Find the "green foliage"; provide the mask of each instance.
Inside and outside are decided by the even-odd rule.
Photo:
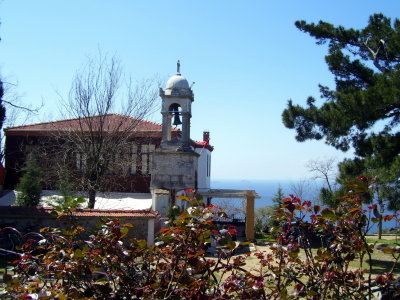
[[[169,206],[167,210],[166,215],[167,217],[174,220],[182,213],[180,207],[176,205],[172,205],[174,206]]]
[[[21,178],[19,183],[16,188],[17,194],[15,204],[17,206],[36,206],[39,204],[41,195],[41,172],[39,167],[32,153],[30,153],[27,160],[26,165],[22,170],[23,174]]]
[[[74,210],[81,207],[82,204],[86,203],[86,201],[84,197],[82,196],[75,198],[68,196],[70,197],[66,197],[61,201],[60,201],[56,204],[55,209],[57,212],[64,213]]]
[[[76,239],[84,229],[77,226],[63,235],[58,229],[44,228],[36,239],[30,238],[19,249],[19,257],[14,266],[15,275],[5,277],[5,283],[0,289],[0,295],[5,299],[35,297],[45,299],[55,298],[68,299],[262,299],[371,299],[375,292],[380,291],[384,299],[392,299],[400,294],[396,287],[400,282],[391,271],[373,278],[370,270],[366,271],[363,264],[365,256],[372,263],[371,255],[375,247],[368,244],[365,234],[373,212],[362,210],[361,199],[367,191],[367,185],[362,181],[351,185],[352,192],[344,197],[342,203],[335,209],[312,206],[310,201],[303,201],[293,196],[283,199],[276,217],[282,226],[276,229],[276,242],[271,243],[268,253],[259,252],[250,257],[258,259],[259,267],[250,271],[246,269],[246,256],[233,256],[237,244],[227,237],[229,230],[216,230],[212,219],[223,214],[217,207],[205,205],[198,200],[191,200],[191,206],[175,220],[171,220],[166,228],[162,229],[155,245],[147,246],[146,241],[133,239],[128,241],[126,237],[132,225],[122,223],[117,219],[103,221],[99,230],[85,240]],[[212,259],[206,255],[206,247],[214,239],[225,244],[217,249],[217,257]],[[393,247],[386,247],[381,250],[391,256],[395,266],[400,257]],[[323,242],[317,249],[311,249],[311,240],[316,233]],[[349,265],[359,261],[359,266],[355,268]],[[388,220],[399,216],[384,216]]]
[[[59,220],[60,219],[67,216],[72,227],[76,227],[77,225],[77,221],[73,214],[73,212],[77,209],[81,207],[81,205],[86,203],[86,199],[82,196],[75,198],[74,198],[70,196],[69,197],[65,197],[58,201],[54,207],[54,209],[51,213],[55,218],[56,216]]]
[[[336,191],[333,192],[328,189],[329,188],[322,187],[320,190],[319,197],[320,201],[325,205],[326,205],[332,208],[333,207],[337,207],[337,206],[341,201],[341,199],[339,195],[337,194],[340,192]]]
[[[64,167],[59,167],[57,171],[58,175],[57,187],[64,199],[67,201],[69,197],[73,196],[72,195],[73,186],[70,171],[68,168]]]
[[[381,14],[374,14],[369,19],[368,25],[362,29],[348,29],[321,21],[317,24],[297,21],[295,25],[302,31],[308,33],[317,40],[317,44],[328,44],[328,54],[325,58],[329,69],[334,74],[336,86],[334,89],[320,85],[320,98],[325,101],[319,107],[315,98],[309,96],[306,106],[294,105],[291,99],[282,115],[283,122],[286,127],[297,130],[296,140],[300,141],[325,139],[326,143],[344,151],[354,147],[356,160],[343,162],[339,179],[342,183],[352,176],[362,174],[379,177],[381,187],[379,197],[388,201],[391,208],[398,209],[398,200],[400,185],[397,180],[400,176],[400,134],[399,130],[400,90],[400,22],[397,18],[393,21]],[[358,173],[354,174],[355,169]]]
[[[275,193],[272,199],[272,200],[276,205],[280,206],[281,204],[282,199],[286,198],[285,197],[283,190],[279,184],[279,186],[277,192]]]

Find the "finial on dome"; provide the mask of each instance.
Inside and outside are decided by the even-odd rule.
[[[177,74],[180,75],[180,60],[178,60],[177,63]]]

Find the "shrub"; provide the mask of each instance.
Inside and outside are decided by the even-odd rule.
[[[41,229],[41,239],[29,239],[19,250],[19,258],[15,263],[15,276],[7,276],[2,292],[2,297],[11,299],[24,297],[72,299],[265,299],[369,299],[378,290],[387,300],[399,296],[399,283],[392,272],[372,278],[371,265],[368,273],[363,263],[366,256],[372,264],[371,254],[374,249],[364,238],[370,222],[374,220],[374,206],[364,211],[361,205],[361,198],[369,182],[360,182],[351,186],[352,190],[337,209],[321,208],[292,196],[284,199],[276,216],[280,223],[289,225],[276,229],[277,242],[270,244],[270,253],[260,252],[253,255],[260,261],[257,270],[246,270],[246,255],[232,256],[237,244],[226,237],[226,229],[218,230],[214,227],[213,218],[224,213],[214,206],[207,206],[196,200],[191,200],[191,206],[175,220],[171,220],[167,227],[162,229],[155,245],[147,246],[146,241],[133,239],[128,242],[125,238],[131,226],[118,220],[103,220],[98,231],[83,242],[76,237],[85,229],[77,226],[63,232],[58,229],[47,228]],[[311,248],[307,229],[317,232],[328,241],[316,250]],[[218,247],[216,258],[208,257],[205,248],[212,238],[225,243],[223,247]],[[389,246],[382,250],[391,254],[395,263],[399,261],[400,254]],[[296,237],[292,233],[292,223],[301,229]],[[350,268],[350,262],[359,261],[359,268]],[[390,219],[398,215],[384,217]],[[305,257],[300,257],[300,249]]]
[[[27,160],[26,165],[22,170],[23,174],[21,178],[19,183],[16,188],[17,194],[16,198],[15,205],[20,206],[36,206],[39,204],[41,195],[41,174],[40,169],[32,153],[30,153]]]
[[[206,206],[193,199],[191,207],[186,210],[175,220],[170,222],[168,227],[161,230],[159,238],[155,245],[147,246],[146,241],[133,239],[129,241],[124,240],[131,225],[122,223],[118,220],[103,220],[100,229],[87,240],[82,241],[75,238],[85,229],[77,226],[68,231],[51,228],[45,228],[40,231],[43,237],[40,241],[30,240],[22,246],[20,257],[14,268],[16,275],[11,279],[7,280],[3,292],[4,297],[12,298],[27,295],[52,298],[59,297],[77,298],[126,299],[138,298],[143,299],[163,298],[176,299],[188,299],[199,297],[216,299],[242,293],[258,299],[263,290],[253,290],[252,280],[248,279],[248,283],[234,288],[227,288],[245,272],[243,268],[245,256],[231,257],[236,245],[233,241],[225,239],[226,243],[223,248],[218,248],[217,259],[207,258],[205,250],[206,246],[213,239],[222,240],[226,234],[215,229],[212,221],[215,216],[222,213],[219,209],[213,206]]]

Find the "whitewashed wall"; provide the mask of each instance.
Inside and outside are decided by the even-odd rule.
[[[208,149],[204,148],[197,148],[196,147],[195,152],[201,155],[199,156],[198,161],[198,188],[199,192],[204,191],[210,189],[210,185],[211,163],[211,153]]]

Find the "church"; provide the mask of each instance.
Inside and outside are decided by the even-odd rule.
[[[194,95],[187,80],[180,74],[180,66],[178,61],[177,73],[167,80],[165,90],[160,88],[162,124],[141,120],[134,120],[130,117],[117,114],[111,114],[104,116],[91,116],[91,123],[110,124],[128,122],[136,122],[133,132],[129,135],[129,144],[124,151],[123,168],[117,170],[117,166],[107,175],[100,188],[98,208],[131,209],[138,207],[143,207],[143,203],[132,199],[152,199],[152,208],[164,214],[170,204],[165,202],[165,190],[171,191],[168,198],[185,189],[194,189],[207,192],[210,188],[211,162],[211,154],[214,148],[209,144],[210,132],[204,132],[202,141],[192,140],[190,136],[190,122],[192,115],[191,107],[194,100]],[[72,151],[66,151],[66,143],[62,137],[72,132],[80,132],[82,126],[78,119],[64,120],[5,128],[4,133],[6,138],[5,145],[5,162],[6,176],[4,186],[6,190],[13,190],[19,182],[21,175],[21,170],[25,164],[29,153],[35,153],[40,166],[44,169],[55,165],[54,160],[58,161],[65,160],[77,178],[86,170],[85,154],[76,149]],[[133,200],[124,202],[123,206],[111,206],[106,204],[107,193],[112,199],[112,193],[128,193],[127,197]],[[45,173],[42,179],[44,194],[49,190],[57,190],[57,184],[54,176]],[[107,130],[104,125],[100,130]],[[50,153],[46,158],[44,153]]]
[[[118,217],[122,215],[131,222],[139,222],[138,230],[150,245],[154,240],[154,235],[160,227],[160,218],[167,217],[171,207],[186,208],[188,204],[179,197],[193,190],[197,191],[209,204],[212,198],[238,198],[245,199],[245,218],[241,222],[243,236],[250,240],[254,240],[254,200],[259,197],[255,191],[245,190],[235,190],[211,189],[210,183],[211,171],[211,155],[214,149],[210,144],[210,132],[204,131],[202,141],[193,140],[190,133],[194,94],[186,78],[181,75],[179,60],[176,74],[169,78],[164,89],[160,88],[162,124],[160,124],[117,114],[112,114],[90,117],[91,124],[101,124],[100,131],[107,131],[107,124],[120,123],[122,130],[127,123],[136,122],[135,129],[130,133],[127,145],[115,153],[110,151],[115,156],[123,157],[123,164],[117,165],[107,173],[97,191],[94,209],[82,209],[75,211],[81,219],[93,224],[98,216]],[[4,185],[5,190],[0,200],[0,206],[9,206],[8,210],[0,209],[0,217],[11,219],[10,215],[15,215],[14,221],[19,222],[26,214],[17,211],[24,208],[11,207],[15,198],[15,188],[21,176],[21,170],[26,163],[29,153],[35,153],[39,164],[44,169],[63,161],[73,170],[72,174],[79,180],[87,169],[87,156],[74,147],[72,151],[65,150],[69,142],[64,137],[72,132],[80,132],[80,137],[86,138],[85,130],[93,130],[82,125],[77,118],[57,121],[13,127],[4,129],[5,139],[5,162],[6,176]],[[42,206],[53,206],[54,197],[62,197],[57,191],[57,183],[51,175],[42,177]],[[34,220],[27,221],[37,226],[44,225],[44,220],[52,221],[45,207],[39,211],[35,210],[34,215],[39,216]],[[89,196],[80,191],[75,195]],[[11,209],[13,212],[1,214]],[[233,220],[221,220],[228,223]]]

